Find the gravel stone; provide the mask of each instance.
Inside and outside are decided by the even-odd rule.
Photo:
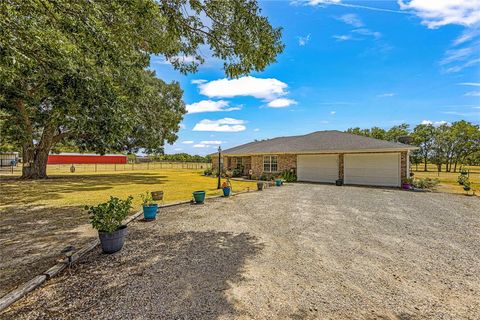
[[[232,197],[210,200],[203,206],[185,205],[161,209],[155,222],[135,221],[130,225],[124,250],[111,255],[102,254],[97,247],[74,266],[15,304],[0,315],[3,319],[319,319],[478,319],[480,312],[480,200],[476,197],[435,193],[414,193],[399,190],[297,183]]]

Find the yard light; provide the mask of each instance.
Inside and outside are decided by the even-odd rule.
[[[218,150],[218,178],[217,189],[220,189],[221,187],[221,148],[219,145]]]

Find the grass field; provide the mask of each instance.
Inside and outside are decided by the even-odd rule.
[[[110,195],[118,197],[125,198],[130,195],[134,196],[134,205],[138,207],[140,203],[139,194],[148,191],[164,191],[164,199],[165,203],[190,199],[194,190],[207,190],[207,196],[221,195],[221,190],[217,190],[217,179],[201,175],[202,171],[198,170],[176,169],[163,169],[161,170],[142,170],[98,173],[92,172],[68,174],[60,174],[49,172],[49,179],[34,181],[21,181],[17,179],[9,179],[7,175],[2,176],[1,208],[20,205],[63,206],[82,206],[86,204],[96,204],[108,200]],[[250,182],[231,181],[233,192],[256,188],[256,183]]]
[[[465,193],[462,187],[458,184],[457,180],[460,172],[438,172],[436,166],[430,164],[427,168],[430,171],[423,171],[423,165],[419,165],[417,172],[416,167],[412,165],[412,168],[416,178],[426,178],[424,177],[434,178],[438,179],[440,183],[437,189],[442,192],[457,193]],[[477,195],[480,195],[480,166],[466,166],[465,168],[469,169],[470,172],[469,177],[471,184],[472,189],[475,190]]]

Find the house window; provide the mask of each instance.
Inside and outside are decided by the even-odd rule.
[[[242,159],[243,158],[240,157],[236,158],[236,165],[237,163],[236,168],[238,169],[242,169],[243,165]]]
[[[274,172],[278,171],[277,156],[264,156],[264,172]]]

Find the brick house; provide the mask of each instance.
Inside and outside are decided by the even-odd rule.
[[[222,151],[222,168],[232,170],[236,168],[242,170],[245,175],[251,174],[253,178],[258,178],[262,175],[277,175],[286,170],[295,170],[299,181],[333,183],[338,179],[343,179],[345,184],[385,186],[392,186],[399,187],[403,179],[407,178],[409,170],[409,152],[417,148],[404,144],[380,140],[333,130],[331,131],[320,131],[305,135],[273,138],[268,140],[256,141]],[[218,169],[218,154],[212,154],[212,165],[214,169]]]

